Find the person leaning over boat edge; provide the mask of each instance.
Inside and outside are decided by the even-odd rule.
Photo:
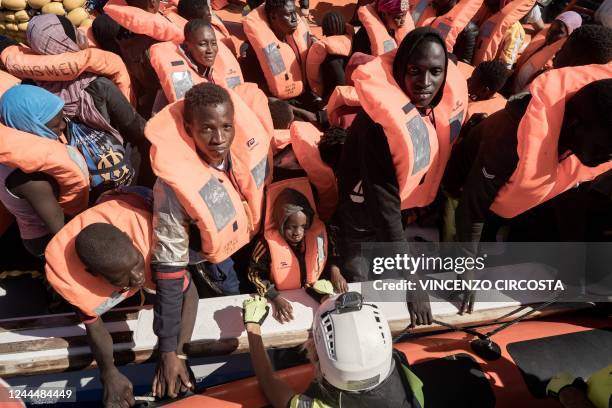
[[[326,300],[317,310],[314,317],[312,330],[313,336],[305,345],[309,358],[315,366],[315,379],[304,393],[296,394],[289,385],[274,373],[261,337],[261,327],[270,310],[265,299],[258,296],[243,301],[243,319],[248,337],[251,360],[261,389],[274,408],[328,408],[344,406],[354,408],[367,407],[424,408],[423,384],[417,376],[410,371],[404,355],[393,349],[390,329],[386,319],[377,305],[364,302],[360,293],[348,292],[337,297]]]

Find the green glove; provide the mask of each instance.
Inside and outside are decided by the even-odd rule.
[[[334,294],[334,289],[333,285],[330,281],[325,279],[322,279],[315,282],[312,287],[318,294],[326,295],[330,295]]]
[[[575,379],[571,374],[566,372],[562,372],[554,376],[549,382],[546,389],[547,395],[554,397],[557,397],[559,393],[564,387],[572,385]]]
[[[265,320],[269,312],[270,307],[269,306],[266,299],[259,296],[255,296],[257,297],[247,299],[243,303],[243,320],[245,325],[248,323],[255,323],[261,325]]]

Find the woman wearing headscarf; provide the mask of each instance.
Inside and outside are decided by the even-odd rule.
[[[454,63],[449,61],[444,42],[436,31],[428,27],[414,29],[405,37],[398,49],[361,66],[351,75],[363,108],[357,115],[348,132],[338,172],[339,202],[337,214],[341,227],[343,245],[341,253],[345,257],[342,270],[350,281],[366,281],[370,270],[369,261],[360,254],[362,242],[406,242],[405,229],[408,218],[415,208],[428,206],[437,194],[440,181],[451,147],[461,127],[467,105],[467,85]],[[427,324],[431,322],[431,313],[426,294],[417,293],[409,305],[413,324]]]
[[[64,103],[60,98],[39,87],[28,85],[16,85],[6,91],[0,100],[0,121],[2,125],[25,133],[7,133],[0,149],[0,199],[5,206],[17,219],[24,245],[34,255],[41,256],[48,241],[64,224],[64,211],[57,200],[66,201],[60,192],[64,190],[50,173],[69,174],[60,178],[67,183],[77,184],[67,169],[72,162],[76,162],[82,175],[86,178],[84,186],[92,188],[92,199],[102,191],[122,185],[129,185],[134,177],[134,171],[126,157],[122,146],[115,143],[106,132],[95,132],[89,141],[83,139],[81,129],[75,121],[66,121],[63,111]],[[61,144],[68,145],[68,161],[56,156],[55,148]],[[35,139],[28,138],[31,134],[45,140],[48,150],[39,148]],[[19,137],[24,139],[24,146],[19,146]],[[32,154],[27,154],[29,147]],[[31,171],[32,168],[43,169]],[[89,180],[84,176],[88,174]]]
[[[37,84],[61,98],[65,104],[63,110],[64,114],[67,118],[75,120],[91,128],[109,133],[120,141],[126,141],[137,147],[142,158],[143,162],[140,179],[143,184],[150,184],[155,180],[151,173],[148,157],[149,145],[144,136],[144,130],[145,120],[139,115],[116,85],[109,79],[89,72],[85,72],[73,81],[41,81]],[[28,25],[27,35],[30,48],[39,55],[54,55],[77,52],[88,47],[87,38],[65,17],[52,14],[45,14],[33,17]]]
[[[517,62],[512,92],[518,93],[524,90],[531,82],[536,77],[543,72],[552,68],[552,60],[556,54],[561,48],[571,33],[582,25],[582,20],[581,15],[573,11],[562,12],[551,24],[549,28],[541,33],[535,38],[531,42],[522,54]]]

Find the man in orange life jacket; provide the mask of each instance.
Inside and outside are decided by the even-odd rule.
[[[131,383],[115,366],[113,358],[113,342],[101,316],[117,305],[125,306],[143,304],[147,294],[155,294],[155,285],[152,280],[149,262],[152,210],[152,195],[149,189],[138,187],[128,187],[103,195],[98,204],[75,217],[51,241],[45,254],[47,262],[46,274],[50,284],[65,300],[72,304],[86,329],[87,338],[100,371],[100,376],[104,389],[103,403],[105,407],[122,407],[135,405]],[[186,275],[181,290],[184,296],[179,335],[175,352],[185,358],[184,346],[191,338],[197,310],[197,294],[194,286]],[[190,380],[187,374],[177,386],[190,388]],[[168,389],[168,395],[175,396],[178,390]]]
[[[166,301],[165,303],[156,302],[154,326],[156,333],[163,331],[168,337],[160,337],[159,344],[162,363],[173,370],[177,363],[174,353],[180,322],[182,277],[190,260],[190,246],[199,251],[200,243],[190,231],[191,219],[172,188],[159,178],[154,187],[154,211],[151,267],[157,278],[157,299]],[[188,91],[184,100],[184,128],[188,135],[193,138],[198,156],[208,164],[232,176],[232,167],[230,149],[235,135],[234,120],[234,108],[228,92],[215,84],[204,83],[195,86]],[[221,294],[230,295],[239,294],[239,283],[231,257],[216,264],[202,261],[208,277],[220,290]],[[182,375],[180,370],[176,370],[172,376]]]
[[[266,18],[266,23],[278,41],[286,44],[286,38],[292,35],[298,30],[299,18],[296,11],[295,2],[288,0],[267,0],[263,6]],[[291,104],[295,115],[301,119],[312,121],[317,120],[314,112],[318,112],[320,100],[311,91],[308,87],[304,69],[306,56],[302,57],[300,52],[294,48],[295,44],[291,46],[296,55],[296,62],[300,67],[302,76],[301,80],[304,84],[304,91],[299,95],[288,100]],[[267,81],[262,66],[266,62],[259,60],[253,45],[249,44],[244,52],[242,64],[245,81],[257,83],[262,90],[268,95],[273,95],[270,89],[271,85]],[[304,39],[308,48],[316,39],[307,31]]]
[[[532,95],[522,94],[509,101],[505,109],[492,115],[473,128],[462,141],[463,147],[461,155],[455,155],[449,163],[446,174],[462,174],[453,178],[453,182],[444,181],[445,190],[452,196],[460,197],[455,216],[458,242],[466,243],[461,247],[467,256],[476,255],[485,223],[491,214],[490,209],[498,197],[499,192],[506,186],[523,159],[517,154],[518,133],[519,125],[528,110]],[[612,160],[612,122],[609,113],[612,109],[612,79],[601,79],[586,85],[566,101],[557,148],[561,163],[574,155],[585,166],[592,168]],[[564,213],[558,218],[557,227],[562,230],[564,226],[573,224],[573,218],[578,216],[575,208],[570,212]],[[460,312],[472,312],[474,296],[471,292],[463,301]],[[585,241],[580,232],[566,231],[565,235],[569,241]],[[590,185],[595,186],[597,182],[612,177],[611,171],[607,171],[594,180]],[[551,204],[558,205],[563,203],[564,195],[549,198],[556,200]],[[588,187],[590,183],[586,183],[586,194],[601,194]],[[507,200],[527,200],[524,196],[508,197]],[[610,197],[611,190],[604,193]],[[513,183],[521,185],[516,179]]]
[[[477,25],[471,21],[466,24],[465,27],[458,36],[454,47],[453,48],[453,54],[455,54],[458,60],[463,61],[470,64],[472,60],[477,38],[479,33],[479,29]],[[451,11],[457,4],[457,0],[432,0],[431,5],[435,12],[437,17],[442,16]]]
[[[553,60],[553,68],[561,68],[571,66],[579,66],[593,64],[606,64],[612,61],[612,28],[595,25],[584,25],[575,30],[568,38],[562,48],[558,51]]]

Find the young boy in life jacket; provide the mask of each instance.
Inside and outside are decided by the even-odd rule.
[[[312,296],[319,299],[336,291],[344,292],[349,288],[337,265],[334,240],[327,232],[325,226],[318,218],[308,197],[298,190],[302,189],[304,193],[310,193],[310,187],[306,178],[284,180],[277,185],[271,184],[267,199],[272,200],[268,203],[264,236],[255,246],[249,268],[248,277],[257,289],[258,294],[271,301],[274,306],[274,317],[281,323],[293,321],[292,305],[279,293],[279,289],[296,289],[304,286]]]
[[[511,225],[515,218],[533,209],[554,211],[558,236],[562,241],[586,241],[584,225],[589,213],[588,203],[600,198],[609,202],[611,191],[602,180],[612,177],[612,123],[609,113],[612,109],[612,80],[610,76],[612,69],[605,65],[590,65],[586,67],[574,67],[555,70],[537,78],[532,85],[530,94],[524,94],[509,101],[505,109],[492,115],[473,128],[463,139],[467,146],[448,163],[447,173],[463,174],[454,178],[454,184],[444,182],[445,191],[459,200],[455,218],[458,242],[466,243],[461,248],[467,256],[476,256],[481,239],[494,241],[494,236],[483,236],[485,221],[495,219]],[[465,299],[460,311],[471,312],[475,296],[471,293]],[[538,159],[538,166],[533,166],[534,157]],[[536,229],[531,226],[531,240]],[[529,168],[537,169],[537,176]],[[538,178],[547,182],[533,182]]]
[[[99,368],[104,391],[103,399],[104,407],[134,406],[132,383],[116,368],[113,358],[113,341],[103,321],[103,314],[118,305],[125,306],[132,301],[138,300],[137,304],[144,304],[146,295],[154,296],[156,287],[151,275],[150,258],[152,223],[152,197],[149,189],[129,187],[103,195],[97,204],[77,216],[58,232],[48,245],[46,253],[46,276],[51,286],[68,302],[72,305],[85,326],[89,345]],[[179,290],[181,306],[179,328],[175,335],[176,347],[171,354],[182,357],[176,359],[175,366],[164,365],[165,371],[157,370],[153,385],[167,382],[173,386],[166,389],[168,396],[175,397],[180,390],[185,391],[192,385],[186,365],[184,346],[190,339],[194,327],[197,309],[197,293],[187,274]],[[160,338],[165,336],[170,326],[155,327],[155,332]],[[165,306],[169,306],[166,299],[161,301]],[[162,398],[166,392],[158,393]],[[173,376],[177,371],[181,374]]]
[[[261,327],[269,312],[269,308],[264,299],[257,297],[243,302],[243,319],[248,338],[251,359],[260,388],[273,408],[336,408],[340,407],[363,408],[377,407],[384,408],[421,408],[425,406],[423,382],[409,369],[405,354],[394,350],[388,321],[377,305],[365,302],[358,292],[348,292],[323,302],[316,311],[312,325],[312,337],[304,345],[308,358],[314,367],[314,380],[303,393],[296,394],[293,387],[277,376],[273,369],[262,340]]]

